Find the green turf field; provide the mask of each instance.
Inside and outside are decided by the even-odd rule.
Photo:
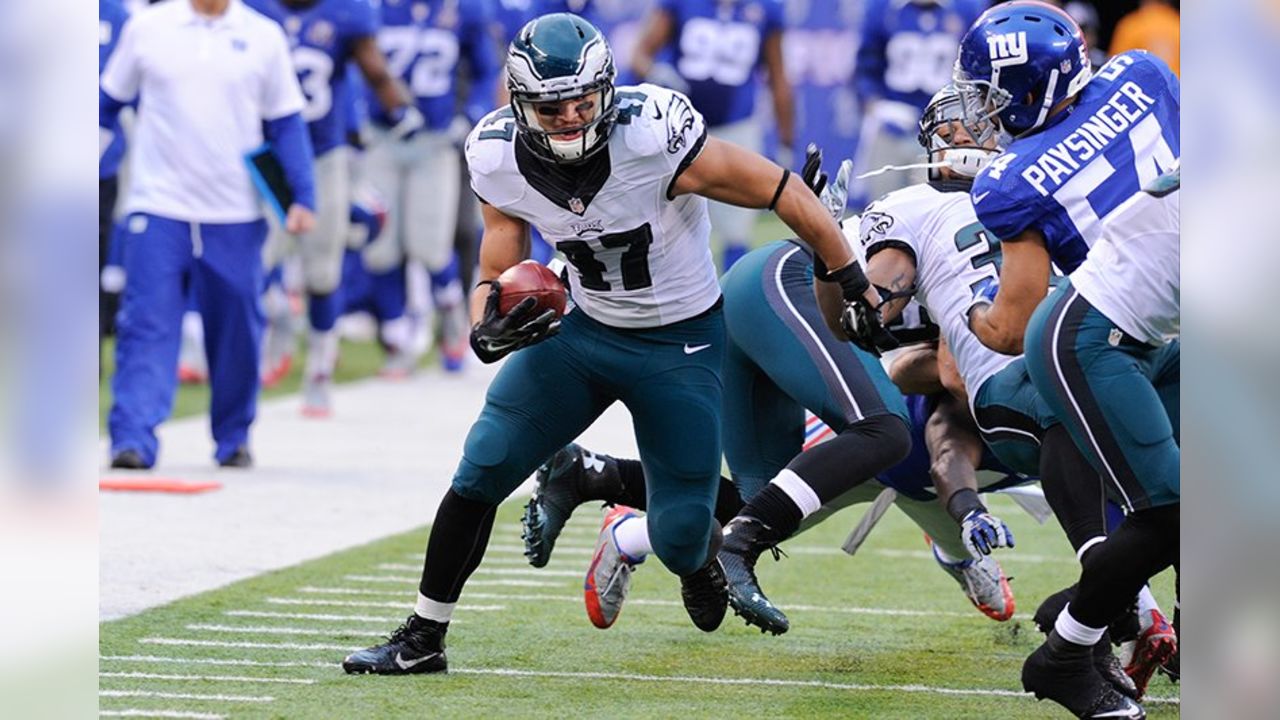
[[[783,546],[791,556],[778,564],[762,559],[761,582],[778,606],[790,611],[792,630],[781,637],[764,636],[732,617],[713,635],[696,631],[679,603],[678,581],[651,558],[635,575],[630,602],[612,630],[595,630],[586,618],[581,599],[582,577],[598,527],[599,512],[582,507],[567,529],[548,568],[536,571],[522,562],[516,502],[503,506],[486,560],[469,584],[449,636],[450,675],[409,677],[345,676],[337,665],[347,651],[375,643],[411,610],[427,532],[425,528],[174,603],[100,628],[101,709],[105,712],[169,713],[169,717],[297,718],[546,717],[740,718],[744,717],[1007,718],[1068,717],[1061,708],[1017,694],[1020,663],[1040,640],[1027,617],[1041,598],[1073,580],[1077,566],[1057,526],[1038,526],[1004,497],[990,504],[1013,528],[1019,547],[1001,555],[1018,598],[1019,615],[1000,625],[974,611],[952,580],[936,568],[916,527],[892,509],[855,559],[837,549],[859,514],[855,508]],[[1146,710],[1153,719],[1177,717],[1176,687],[1158,675]],[[1161,605],[1172,608],[1172,580],[1166,573],[1155,586]]]

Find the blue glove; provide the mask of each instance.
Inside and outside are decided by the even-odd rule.
[[[962,519],[962,540],[972,556],[977,559],[989,554],[997,547],[1014,547],[1014,537],[1005,523],[984,509],[974,509]]]
[[[987,277],[978,282],[973,289],[973,296],[965,312],[966,317],[971,313],[974,308],[981,306],[987,306],[993,304],[999,291],[999,279],[994,277]]]

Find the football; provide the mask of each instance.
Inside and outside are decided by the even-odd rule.
[[[553,309],[558,317],[564,314],[567,297],[566,291],[559,277],[546,266],[534,260],[525,260],[504,271],[497,279],[501,289],[499,301],[499,312],[505,315],[527,297],[535,297],[538,310]]]

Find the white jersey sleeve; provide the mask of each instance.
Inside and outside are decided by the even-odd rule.
[[[956,360],[957,366],[972,397],[986,380],[1014,359],[987,349],[969,329],[967,311],[974,287],[985,278],[998,276],[1000,253],[999,241],[986,231],[978,221],[966,189],[943,183],[923,183],[893,192],[871,205],[863,216],[860,233],[864,247],[873,257],[876,250],[894,246],[912,255],[917,269],[915,297],[938,325]]]
[[[505,107],[483,118],[467,139],[466,154],[473,190],[482,201],[537,228],[546,240],[566,256],[570,268],[570,288],[576,307],[601,323],[620,328],[647,328],[675,323],[707,311],[721,295],[709,246],[710,223],[704,198],[692,195],[671,196],[673,182],[699,155],[707,134],[703,119],[684,95],[649,84],[617,88],[618,113],[606,148],[583,164],[569,169],[537,159],[522,143],[511,110]]]

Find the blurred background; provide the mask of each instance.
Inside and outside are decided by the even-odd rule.
[[[396,230],[395,213],[412,214],[414,197],[402,197],[366,167],[395,123],[354,73],[342,98],[346,144],[354,149],[337,357],[324,382],[381,376],[391,383],[415,372],[463,373],[473,363],[456,320],[460,289],[470,286],[478,237],[477,208],[457,162],[462,140],[483,114],[505,102],[500,71],[505,45],[524,22],[544,12],[571,10],[597,23],[613,47],[621,84],[649,81],[686,91],[715,131],[798,169],[808,142],[823,147],[829,171],[849,156],[863,169],[914,162],[914,122],[923,103],[948,80],[957,38],[987,2],[959,0],[621,0],[553,2],[534,0],[381,0],[378,47],[428,121],[413,137],[390,140],[431,148],[397,161],[455,189],[456,209],[440,229],[448,250],[418,253]],[[0,636],[0,713],[10,717],[88,716],[95,709],[96,484],[110,458],[106,431],[115,356],[113,307],[129,280],[122,265],[130,168],[131,110],[123,111],[113,160],[99,163],[97,195],[91,177],[88,123],[96,94],[89,86],[89,3],[84,0],[11,0],[0,5],[0,396]],[[1275,461],[1271,454],[1280,429],[1274,368],[1280,367],[1280,341],[1273,315],[1280,293],[1273,278],[1280,252],[1268,209],[1274,203],[1272,119],[1280,115],[1280,1],[1234,0],[1181,4],[1156,0],[1061,2],[1087,33],[1097,65],[1119,49],[1145,48],[1167,59],[1187,84],[1188,204],[1184,267],[1189,295],[1185,440],[1189,500],[1184,605],[1194,609],[1183,709],[1191,717],[1272,717],[1276,706],[1280,635],[1275,596]],[[308,399],[308,295],[297,255],[285,251],[262,297],[268,325],[259,372],[263,396],[298,395],[303,410],[342,411]],[[172,417],[205,413],[210,401],[199,314],[188,314]],[[716,260],[726,267],[748,247],[783,233],[775,221],[733,214],[717,217]],[[851,210],[913,177],[889,172],[855,189]],[[109,21],[99,4],[99,74],[128,20]],[[302,53],[309,34],[285,20],[302,89],[313,104]],[[98,225],[98,266],[91,270],[87,241]],[[430,28],[414,45],[403,46],[404,27]],[[146,1],[123,2],[128,16],[148,12]],[[1181,12],[1187,14],[1188,39],[1180,41]],[[552,256],[535,238],[534,257]]]

